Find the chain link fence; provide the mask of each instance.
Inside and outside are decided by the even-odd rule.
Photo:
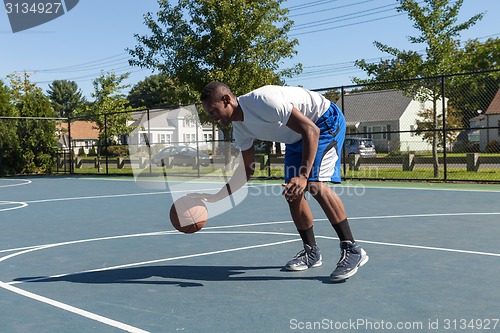
[[[410,180],[435,181],[476,181],[493,182],[500,181],[500,114],[499,71],[492,72],[441,76],[427,78],[334,88],[320,91],[334,97],[345,114],[347,125],[346,143],[344,147],[343,162],[343,175],[345,179]]]
[[[500,70],[484,72],[431,77],[408,80],[336,87],[317,90],[335,103],[343,110],[348,127],[342,157],[342,179],[498,182],[500,178]],[[171,108],[159,108],[67,118],[28,118],[0,117],[0,174],[90,174],[150,176],[167,175],[178,177],[227,177],[237,161],[238,151],[233,143],[218,129],[211,124],[201,124],[198,117],[199,107],[191,105]],[[256,141],[255,178],[283,178],[284,144]],[[52,133],[53,140],[47,139],[46,132]]]

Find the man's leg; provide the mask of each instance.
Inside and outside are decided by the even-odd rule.
[[[330,188],[326,182],[310,182],[308,186],[310,194],[317,200],[328,219],[335,230],[341,242],[347,240],[354,243],[354,239],[348,223],[343,203],[340,198],[333,189]]]
[[[304,243],[312,247],[316,245],[314,234],[312,231],[313,225],[313,219],[311,211],[309,206],[307,202],[303,196],[299,199],[288,202],[291,215],[295,225]]]
[[[318,202],[322,208],[336,232],[340,240],[341,257],[335,270],[331,273],[330,277],[331,281],[342,281],[354,275],[360,267],[368,261],[368,257],[365,251],[355,242],[347,220],[343,203],[336,193],[330,188],[327,183],[317,182],[310,182],[309,187],[309,191]]]
[[[295,200],[288,202],[291,215],[295,225],[303,241],[304,250],[299,252],[294,258],[287,263],[285,267],[287,270],[298,271],[307,269],[311,267],[318,267],[322,265],[322,259],[314,237],[313,224],[313,217],[309,206],[303,194],[301,197]]]

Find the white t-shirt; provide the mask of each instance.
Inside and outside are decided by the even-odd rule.
[[[286,126],[292,111],[293,106],[313,122],[316,122],[330,106],[331,102],[320,94],[300,87],[285,87],[268,85],[257,89],[245,95],[238,97],[238,102],[242,109],[244,116],[243,121],[233,121],[233,135],[237,145],[243,151],[249,149],[253,144],[254,139],[258,139],[266,141],[289,143],[293,143],[301,140],[301,135]]]

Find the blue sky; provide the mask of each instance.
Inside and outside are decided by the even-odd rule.
[[[57,19],[23,32],[12,33],[6,12],[0,13],[0,34],[1,44],[0,80],[7,81],[6,76],[12,73],[29,72],[32,80],[45,91],[53,80],[64,79],[76,81],[85,96],[91,101],[92,82],[101,72],[132,73],[126,83],[132,85],[152,74],[149,70],[128,66],[129,56],[125,49],[134,47],[136,41],[134,34],[149,34],[143,23],[143,14],[158,11],[157,0],[81,0],[75,8]],[[295,27],[289,34],[299,40],[298,53],[293,59],[285,61],[284,67],[294,63],[303,63],[304,73],[286,82],[291,85],[300,85],[312,89],[352,84],[351,77],[364,77],[364,73],[352,65],[355,60],[364,59],[376,61],[387,56],[374,47],[373,42],[377,41],[400,49],[422,51],[424,46],[409,43],[407,37],[418,35],[407,15],[396,12],[397,0],[289,0],[285,3],[291,10],[290,16],[295,22]],[[500,37],[500,25],[497,18],[500,12],[500,0],[465,0],[458,21],[462,22],[474,15],[485,11],[485,17],[461,36],[461,41],[477,38],[484,42],[487,37]]]

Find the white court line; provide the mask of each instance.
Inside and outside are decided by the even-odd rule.
[[[192,258],[222,253],[233,252],[282,244],[299,241],[301,239],[297,238],[296,239],[271,243],[243,247],[202,253],[146,261],[120,265],[103,268],[88,270],[75,273],[66,273],[22,281],[14,281],[7,284],[17,284],[45,280],[86,273],[127,268],[175,260]],[[0,258],[0,262],[4,261],[13,257],[36,251],[60,246],[97,241],[125,238],[153,236],[172,234],[177,234],[176,230],[166,232],[158,232],[106,237],[66,242],[37,246]],[[295,233],[274,232],[260,231],[209,231],[215,229],[264,225],[286,223],[291,223],[291,221],[277,221],[275,222],[270,222],[219,227],[208,227],[203,229],[198,235],[213,234],[260,234],[298,237]],[[435,247],[407,244],[394,243],[360,240],[356,242],[369,244],[429,250],[479,255],[500,257],[499,253],[486,252]],[[338,237],[317,235],[318,238],[333,240],[338,240]]]
[[[500,212],[470,212],[468,213],[439,213],[419,214],[397,215],[378,216],[356,217],[351,217],[347,218],[350,220],[373,219],[385,219],[404,218],[427,217],[433,217],[456,216],[471,216],[494,215],[500,215]],[[322,219],[325,220],[327,219]]]
[[[343,184],[330,185],[331,188],[356,188],[363,187],[369,189],[378,189],[401,190],[411,190],[434,191],[446,191],[469,192],[475,192],[498,193],[500,192],[500,190],[482,189],[452,188],[442,188],[448,185],[453,185],[460,186],[460,184],[442,183],[444,184],[432,184],[432,186],[444,186],[440,188],[428,187],[399,187],[400,182],[395,181],[396,185],[391,185],[386,182],[386,186],[382,186],[372,185],[377,182],[368,182],[350,183],[349,181],[345,180]],[[85,177],[78,180],[88,180],[111,181],[124,181],[135,182],[136,180],[132,178],[128,179],[120,178],[101,178]],[[247,182],[247,186],[251,187],[266,186],[281,186],[281,184],[271,183],[261,183],[260,180]],[[202,181],[186,181],[187,183],[214,184],[221,183],[216,180],[209,179],[205,179]],[[151,179],[141,179],[141,181],[148,182],[154,182],[165,183],[162,181]],[[172,181],[172,183],[180,183],[183,181]]]
[[[150,192],[134,193],[122,194],[102,195],[90,196],[72,197],[60,198],[46,199],[26,201],[28,204],[35,203],[55,202],[62,201],[85,200],[91,199],[114,198],[126,197],[141,196],[156,195],[160,195],[174,193],[191,192],[206,191],[210,191],[217,190],[217,188],[209,188],[207,189],[199,189],[172,191]]]
[[[146,332],[146,331],[84,310],[15,287],[10,284],[21,283],[23,282],[15,282],[7,283],[0,281],[0,287],[15,293],[59,308],[120,329],[130,332]],[[169,261],[245,250],[299,241],[301,239],[293,239],[284,241],[250,246],[195,254],[176,257],[153,260],[86,271],[84,272],[92,272],[136,266]],[[154,233],[115,236],[73,241],[37,246],[21,248],[24,251],[19,252],[0,258],[0,262],[19,255],[52,247],[72,244],[111,239],[125,238],[156,235],[166,234],[170,232],[156,232]],[[500,254],[475,251],[430,247],[415,245],[368,241],[357,240],[361,243],[421,249],[483,255],[500,257]],[[172,193],[168,191],[162,192],[136,193],[128,194],[108,195],[50,199],[27,201],[30,203],[37,203],[61,201],[124,197],[133,196],[154,195]],[[477,215],[499,215],[500,213],[452,213],[450,214],[428,214],[358,217],[353,217],[349,219],[380,219],[416,217],[431,217]],[[266,232],[253,232],[249,231],[243,232],[220,231],[216,232],[208,231],[211,229],[231,228],[283,223],[292,223],[292,221],[277,221],[273,222],[268,222],[238,225],[213,227],[207,227],[201,234],[244,233],[242,234],[258,233],[262,234]],[[285,233],[270,233],[275,235],[296,236],[295,234]],[[339,238],[318,235],[317,238],[332,239],[337,239]],[[209,189],[197,189],[191,191],[199,191],[214,190],[214,187]],[[61,274],[60,277],[64,276],[85,273],[81,272],[79,273]],[[259,185],[262,186],[281,186],[273,184],[274,185]],[[2,250],[1,252],[5,252],[10,250]],[[428,189],[417,189],[418,190],[430,190]]]
[[[25,297],[44,303],[73,313],[102,323],[128,332],[137,333],[147,333],[148,331],[143,330],[133,326],[119,322],[115,320],[99,315],[93,313],[58,301],[36,294],[32,293],[16,287],[10,285],[4,282],[0,281],[0,288],[5,289]]]
[[[28,206],[28,203],[24,202],[8,201],[0,201],[0,206],[5,205],[10,205],[15,204],[19,205],[14,207],[8,208],[0,208],[0,212],[12,210],[23,208]]]
[[[48,244],[39,245],[17,248],[24,251],[19,252],[6,256],[0,258],[0,262],[2,262],[16,256],[27,253],[39,250],[67,245],[71,245],[76,244],[107,240],[112,240],[125,238],[129,238],[149,236],[154,236],[166,234],[171,233],[179,233],[175,229],[170,231],[165,231],[144,233],[132,234],[127,235],[111,236],[70,241]],[[2,250],[1,252],[11,252],[14,250]]]
[[[0,281],[0,288],[2,288],[26,297],[76,314],[126,331],[136,333],[147,332],[147,331],[96,314],[40,295],[29,292],[13,286],[13,284],[22,282],[15,282],[7,283]],[[141,262],[142,263],[129,264],[92,270],[76,273],[66,274],[38,279],[38,281],[46,279],[68,276],[92,272],[105,271],[109,270],[156,263],[177,260],[211,255],[252,249],[273,246],[298,241],[298,239],[294,239],[292,240],[288,240],[263,244],[242,247],[215,251],[201,253],[181,256]],[[37,250],[49,247],[49,246],[45,247],[39,247],[31,250]],[[37,279],[31,279],[33,280],[23,282],[33,282]]]
[[[67,245],[81,243],[114,239],[133,237],[153,236],[171,233],[177,233],[177,230],[167,230],[169,231],[164,231],[126,235],[104,237],[80,240],[49,244],[42,244],[16,248],[0,250],[0,253],[12,252],[40,248],[54,247],[63,245]],[[477,216],[500,215],[500,212],[465,212],[461,213],[447,213],[425,214],[396,215],[374,216],[349,217],[349,220],[380,219],[397,219],[421,217],[421,218],[432,217],[461,216]],[[202,231],[221,229],[248,227],[281,224],[290,224],[294,222],[291,220],[283,220],[281,221],[258,222],[254,223],[240,224],[217,226],[212,226],[204,227]],[[20,253],[9,256],[0,258],[0,262],[4,261],[12,256],[16,256],[23,253]],[[316,222],[323,221],[328,221],[328,219],[325,218],[321,219],[315,219]]]
[[[214,188],[190,189],[171,191],[147,192],[138,193],[118,194],[102,195],[88,196],[74,197],[56,198],[48,199],[32,200],[24,202],[28,204],[35,203],[57,202],[60,201],[86,200],[93,199],[112,198],[129,197],[139,196],[158,195],[168,194],[172,193],[195,192],[211,191],[218,190],[218,187],[212,187]],[[454,189],[410,188],[400,188],[378,187],[367,187],[365,188],[382,189],[401,189],[424,190],[434,190],[455,191],[478,192],[488,192],[488,191],[476,190],[471,190],[463,189],[465,190]],[[243,187],[249,188],[256,187],[278,186],[282,186],[279,184],[248,184]],[[338,188],[342,187],[347,188],[359,188],[361,185],[351,186],[347,186],[339,185]],[[494,193],[498,193],[498,191],[490,191],[490,192]]]
[[[10,179],[2,178],[1,181],[18,181],[22,183],[18,183],[9,185],[0,185],[0,188],[13,187],[27,185],[32,183],[32,181],[30,180],[14,179]]]
[[[234,252],[251,249],[273,246],[299,241],[301,239],[297,238],[291,240],[248,246],[236,248],[206,252],[194,254],[172,257],[139,262],[119,265],[70,273],[66,273],[37,278],[21,281],[13,281],[6,284],[10,285],[21,284],[23,283],[41,281],[87,273],[99,272],[147,265],[176,260],[192,258],[230,252]],[[486,252],[445,248],[406,244],[382,242],[362,240],[357,239],[357,242],[362,243],[407,248],[439,251],[479,255],[500,257],[499,253]],[[84,242],[104,240],[120,238],[141,237],[153,235],[167,234],[163,232],[161,233],[150,233],[111,237],[104,238],[52,244],[44,246],[40,246],[7,256],[0,259],[0,262],[13,257],[30,252],[58,246],[73,244],[77,242]],[[295,233],[256,231],[207,231],[205,230],[198,235],[213,234],[260,234],[298,237]],[[316,238],[332,240],[338,240],[338,237],[317,235]],[[216,229],[220,227],[206,228],[209,229]]]
[[[301,239],[296,238],[296,239],[282,241],[262,244],[241,247],[200,253],[166,258],[152,260],[133,263],[119,265],[70,273],[66,273],[20,281],[15,281],[7,283],[9,285],[21,284],[23,283],[41,281],[89,273],[100,272],[134,267],[148,265],[177,260],[193,258],[218,254],[225,253],[234,252],[252,249],[274,246],[293,242],[297,242]],[[263,234],[291,236],[295,237],[298,235],[290,233],[268,232],[226,232],[228,233],[251,234]],[[220,234],[225,232],[204,232],[204,234]]]
[[[13,284],[30,282],[28,281],[15,281],[10,283],[0,282],[0,287],[31,299],[39,301],[102,323],[125,330],[129,332],[146,332],[141,329],[89,312],[40,295],[34,294],[12,286]],[[235,248],[194,254],[160,259],[120,265],[75,273],[67,273],[38,279],[40,280],[92,272],[102,271],[170,261],[211,255],[272,246],[298,241],[301,240],[297,238],[290,240]],[[23,251],[0,258],[0,262],[22,254],[52,247],[101,240],[166,234],[169,232],[157,232],[155,233],[148,233],[107,237],[59,243],[29,248]],[[422,249],[471,254],[475,254],[500,257],[500,254],[475,251],[462,250],[393,243],[379,242],[358,240],[358,242],[363,243],[401,247]],[[291,236],[297,237],[296,234],[276,232],[248,231],[209,231],[220,227],[208,227],[199,235],[208,234],[265,234]],[[330,239],[337,239],[339,238],[318,235],[317,238]],[[276,221],[275,224],[280,223],[289,223],[292,221]],[[273,224],[273,222],[265,222],[257,225],[269,224]],[[241,227],[250,225],[239,225]]]

